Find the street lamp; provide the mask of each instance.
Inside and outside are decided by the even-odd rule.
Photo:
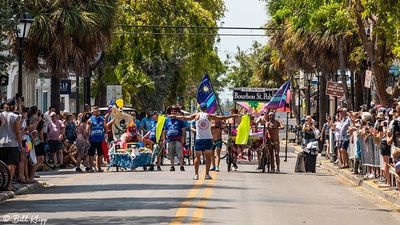
[[[311,81],[313,77],[313,73],[304,73],[304,78],[307,80],[308,84],[308,100],[307,111],[307,115],[311,115]]]
[[[18,91],[17,96],[16,94],[17,99],[22,97],[22,73],[23,53],[23,40],[27,38],[32,24],[33,20],[30,14],[26,13],[22,13],[22,17],[17,25],[16,30],[16,35],[19,41],[18,56],[19,60],[18,81]]]

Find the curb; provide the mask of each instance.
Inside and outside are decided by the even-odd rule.
[[[326,170],[333,175],[338,176],[344,179],[353,185],[358,187],[371,194],[381,198],[393,204],[398,207],[400,207],[400,194],[397,192],[391,191],[390,188],[381,188],[374,186],[373,181],[371,180],[366,180],[361,176],[352,174],[349,170],[344,169],[340,169],[336,167],[329,162],[323,162],[323,160],[319,160],[320,167]],[[295,154],[302,152],[302,148],[299,145],[294,144],[290,145],[295,149]]]
[[[0,192],[0,203],[13,198],[17,196],[18,195],[23,195],[31,193],[42,189],[48,186],[45,182],[36,182],[36,183],[24,185],[17,190],[15,192],[11,191]]]
[[[337,175],[342,178],[348,181],[354,185],[363,189],[369,193],[377,196],[397,206],[398,207],[400,207],[400,201],[399,194],[393,191],[390,191],[390,188],[385,188],[387,189],[380,188],[373,185],[373,181],[369,180],[365,180],[360,176],[351,174],[349,170],[342,170],[337,168],[329,163],[320,162],[321,168],[323,168],[333,175]]]

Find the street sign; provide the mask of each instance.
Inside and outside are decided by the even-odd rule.
[[[122,98],[122,86],[120,85],[107,85],[107,103],[111,102],[109,101],[114,101]]]
[[[335,82],[331,81],[327,81],[327,83],[326,94],[331,96],[334,97],[343,97],[345,96],[344,87],[342,83]]]
[[[370,70],[366,70],[365,81],[364,86],[365,88],[369,88],[371,87],[372,75],[372,71]]]
[[[61,80],[60,83],[60,94],[69,95],[71,94],[71,80]]]
[[[243,88],[234,88],[233,93],[233,100],[236,101],[252,101],[265,102],[269,102],[275,93],[278,89],[274,88],[247,88],[241,87]]]

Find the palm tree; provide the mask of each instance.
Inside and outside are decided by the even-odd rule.
[[[116,7],[114,0],[93,0],[89,1],[81,0],[57,0],[53,1],[43,0],[35,0],[26,6],[35,19],[30,32],[27,42],[25,56],[25,65],[30,70],[37,70],[39,67],[39,61],[43,59],[46,68],[51,74],[51,103],[59,112],[60,106],[60,78],[64,77],[70,72],[74,72],[80,74],[87,74],[90,68],[90,64],[95,58],[97,53],[106,49],[110,42],[112,29],[112,25]]]

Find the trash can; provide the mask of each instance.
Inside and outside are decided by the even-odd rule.
[[[317,155],[315,154],[305,154],[304,163],[305,168],[305,172],[309,172],[314,173],[316,172],[316,161]]]
[[[304,154],[305,153],[302,152],[298,153],[296,162],[295,171],[295,172],[300,173],[305,173],[305,167]]]

